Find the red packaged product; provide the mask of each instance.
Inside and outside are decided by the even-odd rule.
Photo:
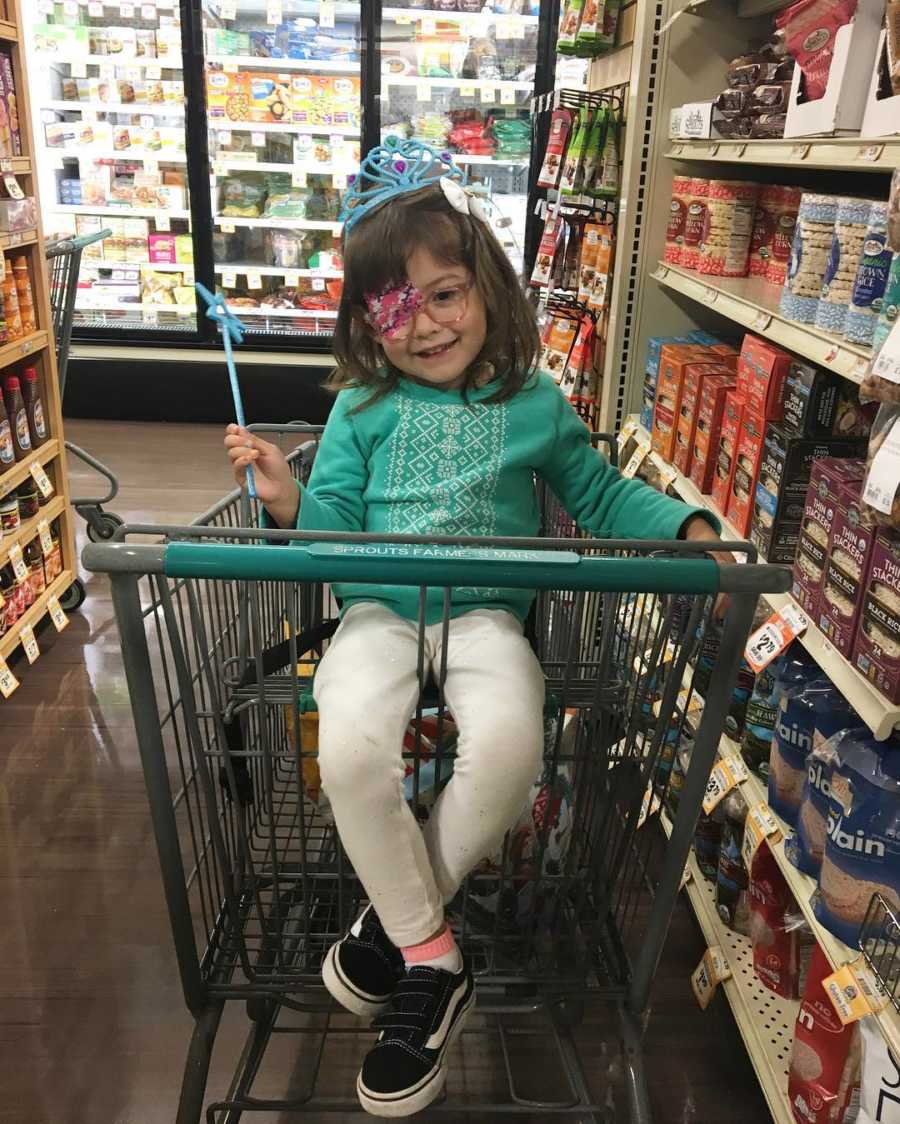
[[[780,210],[780,200],[783,189],[776,185],[762,185],[759,194],[751,238],[748,271],[749,275],[765,277],[773,251],[776,224]]]
[[[807,101],[818,100],[825,95],[834,49],[836,33],[840,27],[850,22],[856,12],[857,0],[801,0],[776,17],[776,27],[784,30],[787,50],[800,67],[803,77],[801,88]]]
[[[771,245],[771,254],[768,261],[765,275],[768,282],[782,287],[785,283],[802,192],[799,188],[782,187],[777,201],[774,205],[774,227]]]
[[[764,446],[765,430],[765,420],[747,407],[743,414],[737,448],[731,487],[728,499],[727,518],[741,535],[746,537],[749,532],[756,486]]]
[[[837,500],[837,510],[833,521],[829,553],[824,575],[818,609],[818,621],[821,631],[847,660],[851,656],[862,602],[864,586],[878,529],[863,524],[860,497],[861,481],[842,485]]]
[[[735,385],[734,375],[717,375],[705,379],[701,394],[693,445],[690,473],[691,480],[702,494],[709,494],[712,485],[727,394]]]
[[[727,392],[712,484],[712,498],[719,511],[724,514],[726,512],[733,479],[738,444],[745,406],[745,398],[736,389]]]
[[[702,238],[705,224],[710,180],[701,178],[693,178],[690,185],[690,193],[687,202],[681,258],[680,264],[686,269],[697,269]]]
[[[532,274],[529,283],[532,287],[541,287],[549,284],[553,270],[554,259],[557,251],[557,244],[563,223],[562,217],[558,213],[547,216],[536,256]]]
[[[741,277],[747,274],[749,252],[759,185],[752,182],[717,180],[710,180],[697,268],[701,274],[729,277]]]
[[[730,373],[726,367],[717,363],[691,363],[685,369],[681,401],[676,429],[673,463],[685,476],[689,475],[693,458],[693,450],[702,389],[706,378]]]
[[[783,416],[785,380],[791,368],[792,355],[763,340],[748,333],[743,342],[738,369],[738,386],[747,399],[748,407],[769,421],[779,420]]]
[[[796,1124],[842,1124],[860,1074],[860,1049],[857,1024],[842,1025],[823,986],[823,980],[833,973],[831,967],[823,951],[816,945],[813,949],[802,1000],[796,1021],[788,1082],[788,1097]]]
[[[703,361],[706,355],[705,349],[694,345],[668,344],[662,347],[656,391],[656,401],[651,439],[653,450],[670,463],[674,452],[676,428],[680,409],[685,369],[690,363]]]
[[[796,908],[792,893],[767,843],[763,842],[757,849],[752,862],[749,878],[750,932],[755,974],[765,987],[786,999],[796,999],[799,995],[799,939],[798,930],[787,931],[787,915]]]
[[[539,187],[552,188],[557,186],[572,125],[573,117],[571,110],[560,108],[552,112],[547,145],[540,173],[536,182]]]
[[[687,211],[690,198],[692,177],[676,175],[673,179],[669,217],[667,226],[664,256],[664,261],[669,264],[681,264]]]

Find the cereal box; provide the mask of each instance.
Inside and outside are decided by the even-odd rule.
[[[685,475],[689,475],[693,456],[693,449],[701,394],[706,377],[731,373],[723,365],[711,363],[691,363],[685,369],[682,394],[677,421],[673,463]]]
[[[653,449],[667,461],[671,461],[674,451],[676,425],[680,407],[685,369],[690,362],[702,361],[705,353],[702,348],[691,345],[667,344],[662,347],[659,374],[656,391],[656,403],[652,434]]]
[[[727,394],[735,385],[734,376],[725,374],[710,376],[704,380],[697,417],[691,461],[690,476],[693,483],[705,495],[711,491]]]
[[[747,274],[749,251],[759,184],[739,181],[710,180],[697,268],[701,274],[729,277],[741,277]]]
[[[748,333],[743,342],[738,369],[738,386],[746,396],[749,407],[767,420],[779,420],[783,413],[784,383],[790,369],[792,358],[790,354],[762,339]]]
[[[863,595],[863,587],[869,568],[878,529],[865,526],[861,518],[860,483],[844,483],[837,498],[837,509],[833,523],[828,556],[818,609],[819,628],[846,659],[851,657]]]
[[[743,413],[734,470],[726,514],[729,521],[742,537],[749,533],[757,477],[763,451],[765,428],[765,420],[748,408]]]
[[[738,444],[745,406],[745,398],[735,389],[727,392],[712,485],[712,498],[719,512],[726,513],[733,478]]]
[[[880,534],[876,539],[871,556],[871,564],[865,587],[853,649],[853,661],[858,670],[892,703],[900,701],[900,545],[896,540]]]

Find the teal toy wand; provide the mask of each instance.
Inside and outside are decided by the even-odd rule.
[[[196,283],[195,288],[207,307],[205,316],[217,323],[222,338],[237,422],[242,428],[246,427],[245,417],[232,348],[232,342],[239,345],[243,340],[243,333],[246,329],[240,320],[228,310],[223,295],[212,293],[200,283]],[[246,474],[249,496],[253,499],[257,499],[252,467],[248,465]]]

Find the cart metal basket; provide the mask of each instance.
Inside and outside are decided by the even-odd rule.
[[[45,248],[50,274],[50,295],[60,395],[60,401],[64,401],[78,282],[83,251],[86,247],[111,235],[112,231],[104,230],[96,233],[50,243]],[[112,470],[75,443],[65,441],[65,447],[73,456],[103,477],[109,485],[104,496],[72,498],[72,505],[87,524],[88,536],[94,541],[110,539],[123,520],[113,513],[104,511],[103,505],[113,500],[118,492],[119,482]]]
[[[335,611],[328,585],[339,580],[410,585],[425,591],[463,584],[537,589],[528,629],[546,674],[545,763],[523,836],[511,830],[500,854],[476,867],[450,908],[451,920],[477,975],[479,1007],[456,1050],[477,1062],[483,1079],[474,1091],[464,1066],[451,1067],[446,1098],[428,1111],[458,1110],[479,1121],[499,1112],[603,1122],[627,1116],[641,1123],[651,1119],[640,1048],[640,1029],[758,595],[787,589],[788,572],[756,564],[752,546],[740,545],[751,564],[720,567],[689,544],[597,541],[565,535],[533,540],[420,539],[260,530],[246,495],[236,490],[189,527],[126,526],[112,543],[86,547],[85,566],[109,574],[184,996],[196,1023],[184,1076],[177,1122],[235,1122],[245,1114],[358,1110],[351,1070],[373,1037],[362,1023],[335,1009],[320,983],[321,958],[357,915],[364,899],[316,782],[315,741],[303,705]],[[409,798],[420,815],[449,771],[451,752],[444,744],[443,668],[419,666],[420,698],[406,742]],[[588,1000],[612,1005],[619,1015],[625,1072],[624,1092],[606,1083],[607,1064],[581,1063],[575,1034]],[[245,1000],[250,1021],[246,1043],[225,1096],[205,1103],[210,1056],[224,1004]],[[732,595],[700,722],[686,731],[693,660],[718,592]],[[694,746],[668,842],[656,824],[679,739],[690,731]],[[297,1044],[286,1085],[276,1097],[263,1073],[266,1054],[286,1037]],[[316,446],[307,440],[289,458],[299,478],[308,472]]]

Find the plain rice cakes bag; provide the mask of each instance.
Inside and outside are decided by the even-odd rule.
[[[806,772],[806,759],[812,748],[814,727],[816,714],[810,702],[804,701],[805,692],[813,683],[818,682],[820,690],[826,688],[829,682],[818,667],[799,647],[796,652],[792,649],[777,679],[774,694],[779,703],[769,759],[768,796],[771,807],[792,826],[796,826]]]
[[[894,911],[900,909],[900,742],[895,738],[885,742],[876,741],[868,732],[848,731],[835,738],[836,758],[832,773],[827,837],[815,906],[816,916],[825,927],[851,947],[858,947],[861,927],[874,894],[879,892]]]
[[[856,1124],[900,1124],[900,1064],[888,1048],[876,1019],[870,1016],[861,1020],[859,1024],[862,1046],[861,1110]]]

